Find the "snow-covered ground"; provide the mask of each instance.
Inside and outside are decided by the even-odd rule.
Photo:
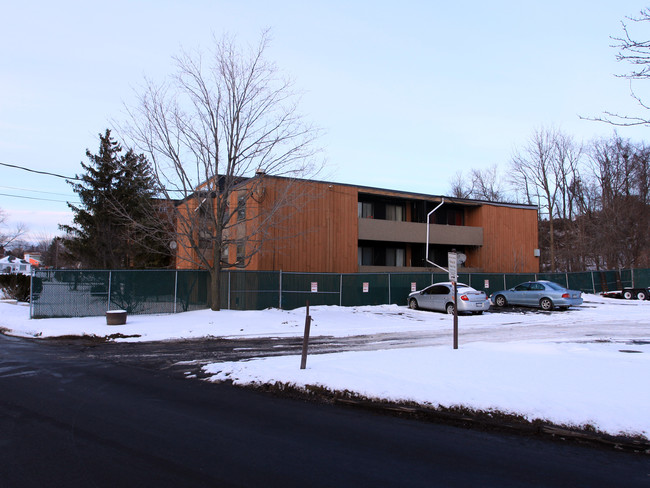
[[[452,349],[452,317],[443,314],[410,310],[402,306],[350,307],[311,307],[312,336],[370,336],[362,351],[308,356],[307,370],[299,370],[300,356],[261,358],[243,362],[213,363],[205,368],[214,381],[231,380],[237,384],[282,382],[296,386],[319,385],[332,390],[350,390],[366,397],[396,401],[410,401],[432,406],[459,407],[508,413],[570,426],[591,426],[606,433],[650,436],[650,302],[626,301],[585,295],[585,304],[566,312],[538,313],[487,313],[482,316],[461,316],[459,320],[460,349]],[[140,341],[207,337],[289,337],[302,336],[306,309],[250,311],[201,311],[172,315],[130,316],[125,326],[107,326],[104,317],[29,320],[27,306],[0,304],[0,328],[8,329],[10,334],[28,337],[49,337],[63,335],[134,336],[117,340]],[[385,334],[392,334],[401,341],[372,341]]]

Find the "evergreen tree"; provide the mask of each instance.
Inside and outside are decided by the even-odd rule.
[[[77,205],[67,203],[74,213],[73,225],[60,226],[67,234],[64,244],[67,252],[85,268],[114,269],[160,266],[167,264],[160,254],[165,250],[155,247],[149,229],[153,229],[155,210],[154,204],[157,188],[150,165],[144,155],[137,155],[130,149],[123,155],[121,146],[111,136],[108,128],[104,135],[100,135],[100,148],[96,155],[87,150],[88,164],[81,163],[86,174],[76,176],[77,182],[69,181],[81,203]]]

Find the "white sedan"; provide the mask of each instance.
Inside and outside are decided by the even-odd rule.
[[[408,297],[408,306],[412,309],[423,309],[441,311],[450,314],[454,314],[453,286],[451,282],[444,282],[434,284],[422,290],[411,293]],[[470,313],[481,314],[490,308],[490,300],[484,292],[480,292],[469,286],[461,283],[457,283],[457,300],[459,313]]]

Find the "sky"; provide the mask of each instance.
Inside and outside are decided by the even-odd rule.
[[[629,71],[629,66],[616,62],[611,36],[621,35],[621,21],[638,13],[645,5],[634,1],[546,1],[542,2],[338,1],[319,2],[194,0],[183,2],[159,0],[96,2],[62,0],[58,2],[4,2],[0,45],[0,162],[68,176],[81,174],[86,150],[97,153],[100,133],[126,120],[126,107],[133,107],[145,77],[162,82],[174,69],[172,58],[182,50],[209,49],[215,37],[231,33],[242,45],[256,44],[263,29],[270,29],[272,42],[266,54],[303,92],[300,108],[306,119],[324,130],[318,142],[328,163],[322,180],[439,195],[449,194],[451,178],[458,170],[483,169],[496,164],[504,172],[514,152],[539,128],[555,127],[583,142],[613,135],[613,126],[579,118],[599,115],[605,110],[639,114],[626,80],[614,76]],[[66,180],[0,165],[0,206],[7,214],[9,227],[24,221],[33,240],[59,235],[58,224],[70,223],[71,215],[66,203],[77,200]],[[647,128],[619,128],[619,135],[643,142]],[[648,38],[639,25],[635,27],[640,39]],[[643,97],[645,89],[641,84],[635,89]]]

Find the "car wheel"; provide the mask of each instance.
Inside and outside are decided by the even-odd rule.
[[[636,296],[638,300],[645,300],[647,299],[647,295],[646,292],[642,291],[639,291]]]
[[[416,300],[416,299],[413,298],[409,300],[409,308],[413,310],[418,310],[418,304]]]
[[[504,296],[500,295],[496,296],[494,302],[498,307],[504,307],[507,303],[507,302]]]
[[[623,292],[623,296],[626,300],[630,300],[633,298],[633,294],[631,290],[627,290]]]
[[[540,305],[542,309],[543,310],[548,311],[552,310],[553,306],[553,305],[552,301],[548,298],[544,298],[540,300]]]
[[[446,313],[452,315],[454,314],[454,304],[452,303],[448,303],[446,306]]]

